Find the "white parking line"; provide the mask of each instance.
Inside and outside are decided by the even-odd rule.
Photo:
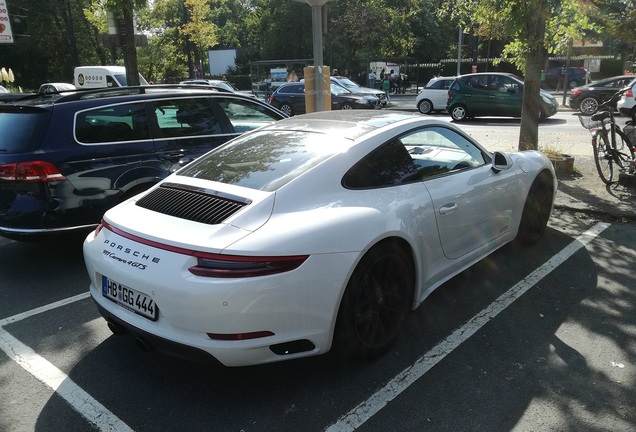
[[[610,225],[606,223],[598,223],[580,236],[539,268],[518,283],[461,327],[457,329],[450,335],[417,360],[413,365],[404,370],[390,381],[381,389],[326,429],[326,432],[338,432],[353,431],[368,420],[420,378],[455,349],[537,283],[571,256],[589,243]]]
[[[26,318],[87,298],[89,293],[79,295],[19,314],[0,321],[0,349],[6,353],[9,357],[37,379],[54,390],[59,395],[70,404],[72,408],[102,431],[123,432],[131,432],[133,430],[70,379],[66,374],[7,332],[3,327],[8,324],[17,322]]]

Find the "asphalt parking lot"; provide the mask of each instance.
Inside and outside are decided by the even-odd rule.
[[[633,271],[636,260],[636,230],[633,221],[586,208],[557,208],[544,239],[531,250],[508,245],[440,287],[422,306],[410,315],[404,334],[388,355],[365,363],[335,364],[327,356],[246,368],[227,368],[195,364],[139,349],[130,338],[113,336],[90,299],[80,242],[37,246],[0,239],[0,430],[8,432],[39,431],[355,431],[605,431],[636,432],[636,300]],[[565,193],[581,204],[588,195],[574,189],[579,179],[568,179]]]

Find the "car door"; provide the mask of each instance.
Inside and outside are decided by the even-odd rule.
[[[222,144],[232,138],[234,130],[229,130],[227,126],[227,120],[222,112],[219,112],[217,105],[213,104],[208,96],[175,97],[158,100],[148,101],[149,111],[154,118],[152,130],[157,158],[171,173],[210,150]]]
[[[521,114],[523,92],[522,94],[523,84],[507,76],[497,75],[489,75],[489,88],[493,94],[493,109],[498,116],[519,117]]]
[[[513,168],[496,172],[492,168],[489,155],[470,140],[456,131],[442,126],[437,126],[414,132],[401,138],[419,167],[419,172],[433,203],[440,241],[445,256],[451,260],[460,259],[483,247],[488,248],[497,238],[514,229],[513,224],[517,202],[521,193],[521,188]]]
[[[498,115],[498,112],[494,103],[495,93],[489,86],[489,75],[478,74],[468,76],[463,79],[465,85],[462,91],[464,94],[464,98],[471,116],[477,116]]]

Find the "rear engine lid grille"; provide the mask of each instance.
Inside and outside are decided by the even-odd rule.
[[[186,185],[171,183],[163,183],[161,186],[137,201],[136,205],[153,211],[179,218],[211,225],[221,223],[247,205],[252,202],[242,198],[221,193],[217,191],[209,190]]]

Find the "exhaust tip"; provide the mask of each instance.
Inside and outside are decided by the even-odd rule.
[[[316,348],[314,344],[311,341],[304,339],[298,340],[279,344],[273,345],[269,347],[272,352],[277,355],[282,356],[304,352],[311,351]]]
[[[136,337],[135,340],[136,345],[143,351],[150,351],[151,349],[151,345],[144,339],[140,337]]]
[[[114,335],[122,335],[127,333],[128,332],[126,328],[110,320],[106,322],[108,327]]]

